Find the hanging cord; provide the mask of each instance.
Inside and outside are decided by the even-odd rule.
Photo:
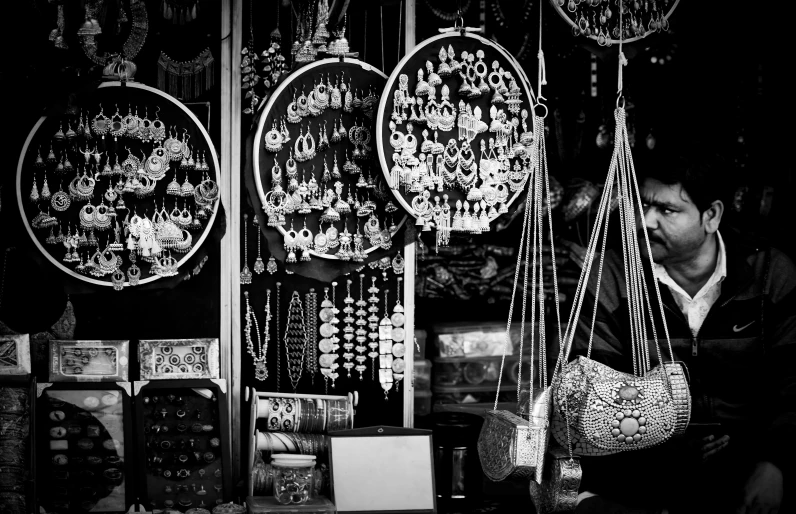
[[[539,63],[537,85],[537,101],[541,103],[542,100],[546,100],[542,93],[542,86],[547,84],[545,60],[542,45],[542,10],[544,2],[540,1],[539,4],[539,33],[538,58]]]
[[[620,100],[622,100],[622,108],[624,108],[623,87],[623,67],[627,65],[628,62],[623,52],[623,41],[624,35],[623,18],[624,6],[622,2],[618,2],[619,14],[619,29],[620,33],[619,50],[618,81],[617,86],[618,90],[617,95],[617,101],[616,106],[619,107]]]
[[[383,6],[379,5],[380,29],[380,35],[381,57],[381,65],[383,70],[386,70],[384,48],[384,38],[383,15]]]
[[[403,22],[402,17],[404,4],[402,0],[399,3],[398,31],[397,59],[396,63],[400,62],[402,53],[401,50],[401,42],[403,34],[402,26]]]

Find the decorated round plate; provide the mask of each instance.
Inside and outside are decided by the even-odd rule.
[[[256,189],[270,226],[282,233],[289,263],[316,257],[362,262],[371,251],[391,248],[393,237],[406,218],[395,205],[379,170],[374,141],[374,126],[379,97],[387,76],[368,64],[354,59],[324,59],[301,68],[279,85],[264,108],[256,133],[253,157]]]
[[[501,215],[508,213],[525,186],[531,171],[530,151],[534,136],[531,111],[535,98],[523,70],[506,50],[492,41],[471,33],[450,32],[423,41],[402,59],[388,79],[379,105],[375,139],[382,172],[398,204],[414,217],[418,226],[440,230],[443,244],[452,232],[481,233],[489,231],[492,222]]]
[[[217,213],[220,191],[218,158],[206,129],[191,111],[176,99],[157,89],[137,83],[106,82],[102,84],[90,97],[80,100],[80,115],[43,116],[30,132],[18,160],[16,187],[18,206],[29,235],[40,252],[61,271],[88,283],[117,288],[151,282],[161,277],[173,276],[205,240]],[[110,121],[119,118],[127,120],[129,124]]]

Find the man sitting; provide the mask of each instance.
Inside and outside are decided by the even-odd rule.
[[[643,234],[639,234],[648,287],[658,280],[675,360],[686,364],[692,401],[691,424],[684,437],[658,447],[608,456],[582,458],[583,476],[578,512],[655,513],[782,513],[793,501],[796,437],[796,268],[788,257],[775,249],[746,247],[719,232],[724,206],[718,194],[721,178],[706,159],[680,158],[647,163],[638,169],[644,215],[654,265],[650,268]],[[621,255],[606,254],[594,331],[591,358],[622,372],[633,373],[628,306]],[[589,289],[570,358],[587,353],[597,274],[593,272]],[[663,359],[669,358],[654,291],[649,292]],[[659,362],[651,343],[652,366]]]

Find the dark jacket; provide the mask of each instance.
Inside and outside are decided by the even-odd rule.
[[[675,360],[684,362],[688,370],[692,400],[691,422],[720,422],[724,432],[730,435],[733,454],[751,462],[766,460],[775,463],[785,474],[786,485],[793,480],[792,468],[796,451],[796,268],[787,256],[775,249],[761,250],[743,247],[725,239],[727,258],[727,275],[722,283],[721,294],[709,312],[697,336],[693,337],[689,326],[667,286],[659,285]],[[630,344],[628,307],[621,256],[606,255],[595,323],[591,358],[617,370],[632,373],[633,369]],[[592,278],[580,318],[571,357],[586,354],[592,317],[596,275]],[[662,355],[668,360],[668,350],[660,318],[660,308],[651,288],[650,294]],[[654,342],[650,341],[650,354],[653,366],[659,362]],[[645,451],[624,453],[627,458],[644,458]],[[651,286],[653,278],[649,269],[645,269],[646,283]]]

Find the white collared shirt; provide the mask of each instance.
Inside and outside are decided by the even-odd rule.
[[[685,316],[693,335],[697,335],[709,311],[721,294],[721,284],[726,276],[726,252],[722,237],[717,230],[718,250],[718,255],[715,269],[708,281],[693,298],[676,283],[668,273],[663,265],[654,264],[654,276],[663,284],[668,286],[676,303]]]

